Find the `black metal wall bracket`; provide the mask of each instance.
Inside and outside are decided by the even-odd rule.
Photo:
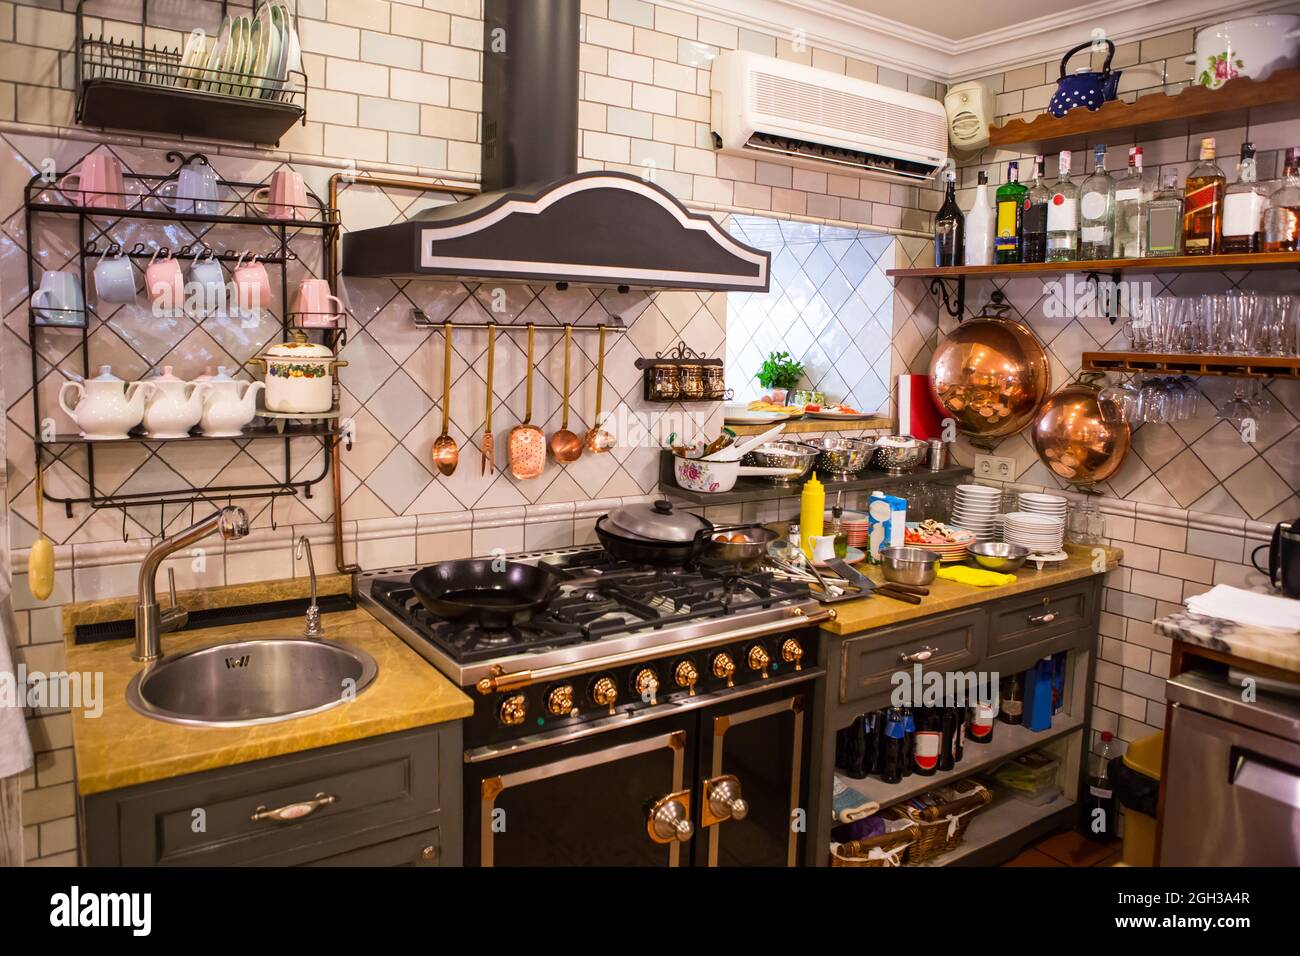
[[[1085,282],[1090,282],[1094,285],[1095,297],[1102,310],[1102,314],[1106,316],[1112,325],[1117,323],[1122,306],[1123,308],[1121,277],[1119,271],[1113,271],[1107,274],[1108,284],[1103,287],[1102,280],[1102,274],[1094,270],[1084,274]]]
[[[932,278],[929,284],[929,291],[938,297],[939,302],[946,311],[960,323],[963,318],[965,302],[965,276],[958,276],[955,280],[955,290],[950,294],[947,282],[943,278],[937,277]]]

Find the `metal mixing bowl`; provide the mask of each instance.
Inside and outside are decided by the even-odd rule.
[[[882,573],[886,581],[895,583],[925,586],[933,582],[936,576],[941,555],[923,548],[913,547],[901,547],[897,548],[885,548],[880,551]]]
[[[818,454],[818,450],[810,445],[797,442],[771,442],[759,446],[744,456],[742,463],[748,465],[798,470],[794,474],[769,476],[763,479],[771,483],[781,485],[792,485],[802,482],[807,476]]]
[[[926,442],[915,439],[907,439],[907,444],[895,445],[876,443],[874,448],[873,461],[875,467],[882,469],[891,475],[902,475],[911,471],[919,462],[928,447]]]
[[[985,542],[968,545],[967,551],[979,566],[997,572],[1011,572],[1021,567],[1030,553],[1029,549],[1022,545],[1000,542]]]
[[[807,443],[818,450],[814,468],[819,472],[842,478],[851,477],[862,471],[869,462],[873,448],[873,441],[829,436],[812,440]]]

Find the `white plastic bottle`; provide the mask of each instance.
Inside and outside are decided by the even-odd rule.
[[[965,249],[965,265],[969,266],[992,265],[992,257],[995,221],[992,201],[988,189],[986,172],[979,172],[978,183],[972,207],[966,214]]]

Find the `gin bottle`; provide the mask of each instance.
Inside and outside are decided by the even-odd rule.
[[[1080,219],[1080,258],[1084,260],[1108,259],[1113,255],[1115,209],[1115,188],[1114,181],[1105,170],[1106,148],[1105,144],[1098,144],[1094,151],[1094,173],[1086,178],[1081,186]]]
[[[1144,232],[1142,219],[1146,202],[1149,198],[1144,192],[1144,187],[1141,146],[1130,147],[1127,174],[1115,184],[1115,219],[1114,258],[1139,258],[1143,256],[1143,242]]]
[[[1049,204],[1047,222],[1047,262],[1064,262],[1077,259],[1079,239],[1078,222],[1079,190],[1070,178],[1071,152],[1066,150],[1059,153],[1059,174],[1052,187],[1052,196]]]
[[[1177,172],[1171,171],[1166,174],[1163,187],[1155,193],[1145,211],[1144,220],[1145,229],[1144,254],[1148,257],[1165,257],[1181,255],[1182,231],[1183,195],[1177,186]]]

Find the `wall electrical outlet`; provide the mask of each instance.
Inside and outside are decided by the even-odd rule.
[[[974,475],[978,478],[985,478],[1006,481],[1015,480],[1015,460],[1011,458],[986,455],[976,455],[974,459]]]

